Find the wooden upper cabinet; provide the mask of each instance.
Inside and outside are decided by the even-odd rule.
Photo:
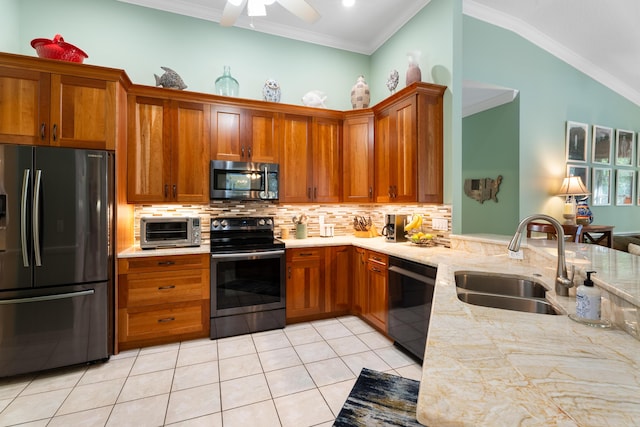
[[[342,185],[342,130],[340,120],[302,116],[285,115],[280,122],[281,143],[280,164],[281,177],[280,201],[289,203],[320,202],[337,202],[341,201]]]
[[[128,199],[129,203],[140,202],[176,202],[205,203],[209,200],[208,185],[209,133],[209,106],[204,104],[133,95],[129,95],[128,150]]]
[[[361,117],[347,117],[343,123],[343,202],[349,202],[368,203],[373,201],[374,171],[374,125],[373,112],[369,115]]]
[[[312,170],[310,166],[312,163],[311,118],[304,116],[284,115],[280,124],[281,139],[280,144],[280,177],[280,201],[292,203],[299,202],[311,202]]]
[[[248,109],[215,106],[212,112],[212,121],[213,137],[211,141],[211,159],[218,160],[253,162],[278,163],[277,128],[277,119],[275,113]]]
[[[392,106],[379,114],[376,118],[375,162],[376,166],[376,202],[380,203],[389,202],[417,202],[417,142],[416,137],[417,133],[415,97],[410,97]]]
[[[313,175],[311,195],[313,202],[336,203],[341,201],[343,176],[342,173],[342,126],[339,120],[320,118],[314,118],[312,129],[312,157],[313,161],[312,166]]]
[[[116,102],[117,82],[97,79],[50,73],[7,67],[0,67],[0,136],[4,142],[35,145],[49,145],[81,148],[114,150],[116,135]]]

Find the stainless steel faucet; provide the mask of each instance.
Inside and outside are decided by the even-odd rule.
[[[508,246],[509,251],[517,252],[519,250],[522,237],[522,233],[528,223],[534,220],[543,220],[552,224],[556,230],[557,238],[557,270],[555,282],[555,291],[558,296],[568,296],[568,289],[573,286],[573,280],[576,266],[572,266],[571,273],[571,277],[568,277],[567,273],[565,251],[565,246],[564,231],[562,225],[554,218],[550,216],[542,214],[535,214],[524,218],[519,224],[515,233]]]

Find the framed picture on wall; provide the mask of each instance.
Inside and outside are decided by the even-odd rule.
[[[615,163],[616,165],[623,166],[633,166],[635,158],[635,132],[617,129],[616,132]]]
[[[631,170],[624,170],[618,169],[616,172],[616,206],[630,206],[634,204],[634,197],[635,171]]]
[[[582,162],[586,162],[587,158],[587,145],[588,125],[582,123],[567,121],[566,132],[566,161]]]
[[[582,180],[583,184],[589,189],[588,171],[589,167],[580,165],[567,164],[566,177],[575,176],[579,176]]]
[[[607,168],[594,168],[592,170],[592,181],[591,185],[592,193],[591,206],[607,206],[611,204],[611,178],[612,170]]]
[[[612,128],[595,125],[594,124],[592,132],[592,163],[611,165],[611,150],[613,138],[613,130]]]

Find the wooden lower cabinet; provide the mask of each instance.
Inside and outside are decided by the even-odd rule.
[[[351,268],[351,248],[347,246],[326,247],[326,272],[328,280],[327,289],[329,293],[328,298],[328,309],[332,315],[343,315],[347,314],[351,311],[352,303]]]
[[[297,249],[287,249],[286,254],[286,316],[287,322],[308,320],[325,312],[326,289],[325,278],[325,258],[324,254],[325,248],[301,248]]]
[[[357,247],[352,247],[352,264],[353,280],[352,284],[353,290],[353,296],[352,313],[359,315],[364,315],[366,309],[367,275],[367,250]]]
[[[381,331],[387,333],[388,297],[388,256],[377,252],[367,251],[367,276],[365,289],[365,310],[363,317]]]
[[[117,306],[118,320],[118,349],[121,350],[209,336],[209,302],[210,294],[209,271],[209,254],[196,254],[193,255],[157,256],[118,259],[118,302]]]

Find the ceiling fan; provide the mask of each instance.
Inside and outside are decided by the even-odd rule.
[[[232,26],[236,21],[247,5],[247,15],[251,17],[258,16],[266,16],[266,6],[272,4],[276,1],[287,10],[301,19],[309,23],[315,22],[320,16],[317,11],[304,0],[227,0],[220,23],[223,26]]]

